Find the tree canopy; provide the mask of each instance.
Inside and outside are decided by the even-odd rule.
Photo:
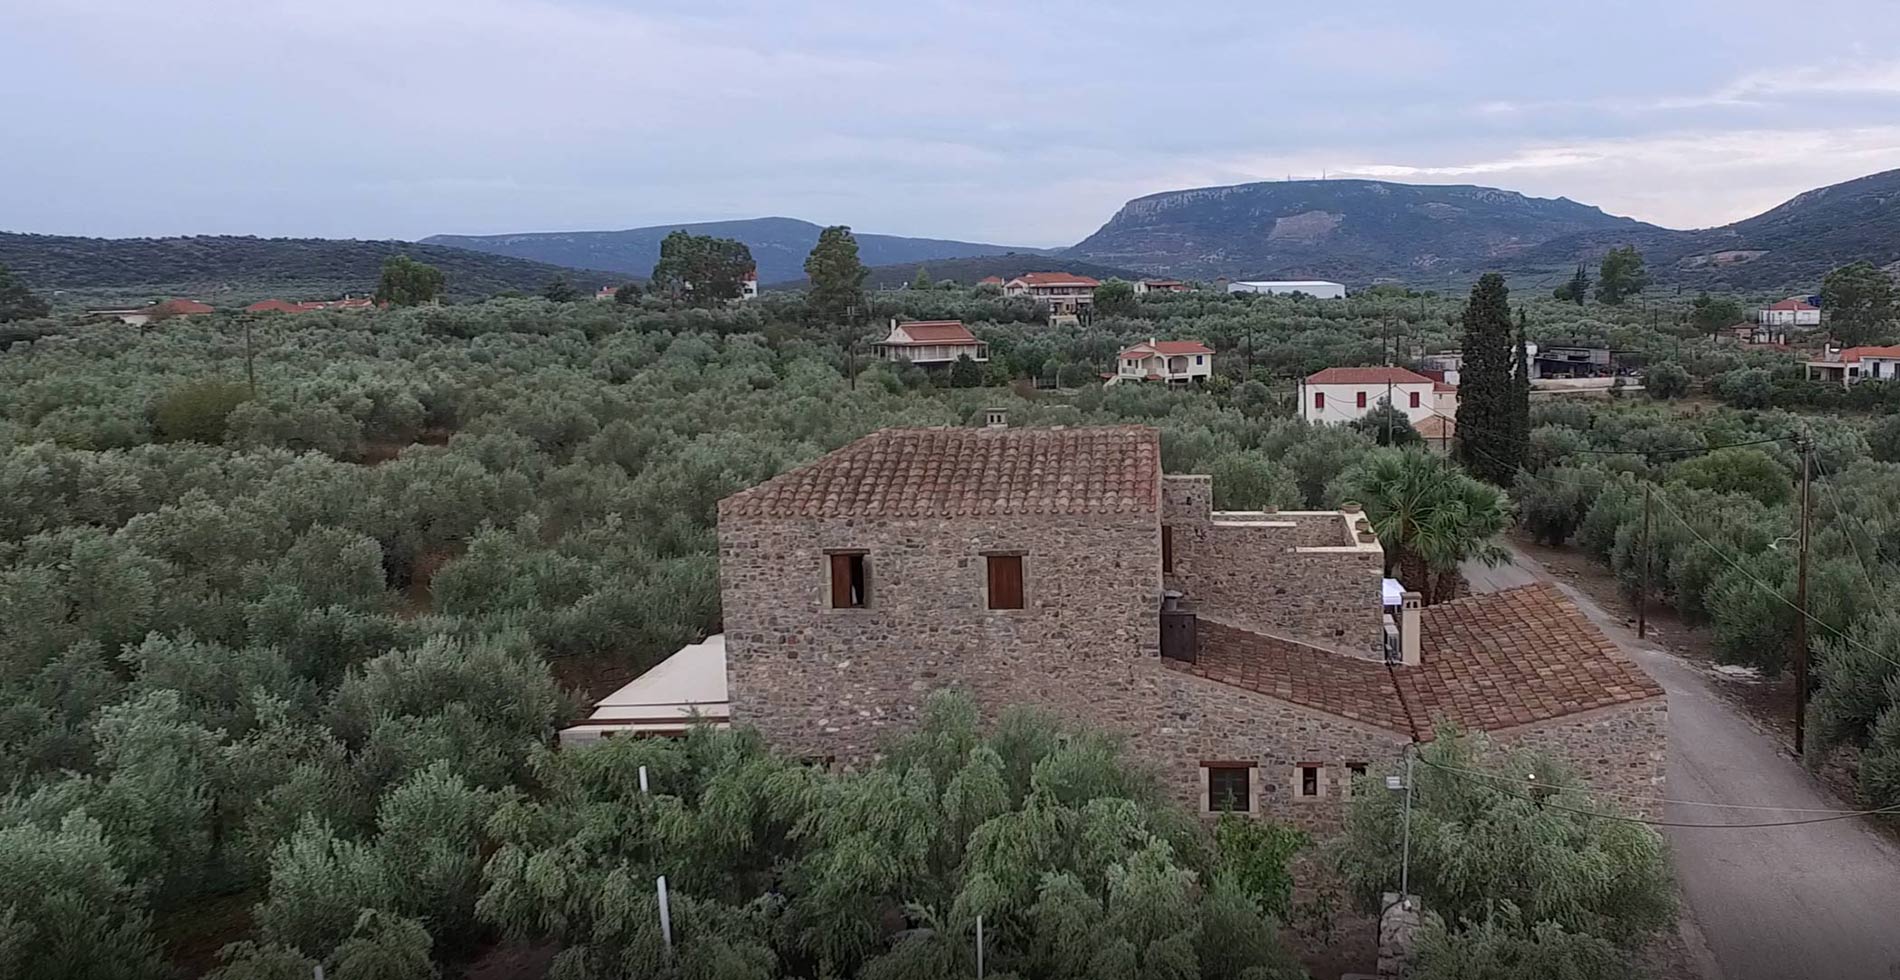
[[[44,317],[50,313],[50,305],[42,298],[35,294],[4,265],[0,265],[0,323]]]
[[[1615,307],[1645,290],[1651,282],[1641,252],[1632,244],[1608,251],[1601,263],[1598,277],[1597,294],[1598,302]]]
[[[860,260],[857,242],[848,226],[825,227],[803,265],[810,283],[807,298],[807,305],[813,316],[822,322],[845,324],[853,307],[862,306],[864,282],[869,273]]]
[[[1872,343],[1888,339],[1894,335],[1895,319],[1900,316],[1893,276],[1865,261],[1837,268],[1828,274],[1822,285],[1822,301],[1830,332],[1837,341],[1848,346]]]
[[[650,279],[654,290],[677,298],[684,297],[696,306],[708,306],[736,299],[743,295],[745,278],[755,267],[749,247],[735,240],[695,235],[677,228],[661,242],[659,259],[654,266]]]
[[[394,306],[414,306],[433,302],[442,294],[446,279],[441,270],[431,265],[414,260],[406,255],[397,255],[385,260],[374,298],[380,303],[387,303]]]
[[[1460,372],[1459,404],[1456,415],[1459,457],[1469,471],[1496,485],[1508,486],[1522,463],[1523,448],[1518,433],[1526,424],[1518,421],[1518,396],[1513,383],[1516,350],[1507,288],[1503,276],[1491,273],[1483,276],[1473,288],[1463,312],[1463,362]]]

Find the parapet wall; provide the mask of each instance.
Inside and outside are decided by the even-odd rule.
[[[1202,616],[1249,630],[1293,638],[1358,657],[1383,658],[1381,587],[1385,555],[1376,541],[1361,542],[1354,531],[1355,515],[1339,512],[1213,512],[1211,479],[1204,476],[1164,476],[1162,519],[1171,540],[1171,570],[1163,574],[1166,587],[1182,592]]]

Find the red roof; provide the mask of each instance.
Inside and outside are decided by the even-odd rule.
[[[1197,662],[1162,661],[1165,665],[1226,684],[1426,740],[1440,721],[1450,721],[1466,731],[1497,731],[1662,695],[1661,687],[1617,651],[1613,643],[1570,602],[1549,585],[1539,585],[1475,595],[1425,608],[1420,612],[1421,662],[1415,666],[1390,666],[1201,620]]]
[[[1001,277],[992,275],[983,278],[978,281],[978,285],[987,284],[1002,284],[1005,282]]]
[[[1099,281],[1090,277],[1057,272],[1033,272],[1023,274],[1013,281],[1021,282],[1028,286],[1060,286],[1064,285],[1093,287],[1101,285]]]
[[[1792,297],[1775,303],[1765,308],[1771,311],[1809,311],[1819,309],[1799,298]]]
[[[245,312],[301,312],[300,305],[290,303],[280,299],[270,299],[251,304],[245,308]]]
[[[1121,352],[1119,356],[1124,357],[1146,350],[1166,356],[1174,356],[1196,354],[1214,354],[1212,350],[1201,342],[1192,340],[1176,341],[1172,340],[1166,341],[1149,340],[1135,345]]]
[[[805,465],[723,499],[718,507],[721,521],[737,516],[804,518],[847,516],[884,517],[947,517],[1009,514],[1155,513],[1160,495],[1160,450],[1158,430],[1148,426],[1065,428],[964,428],[886,429],[864,437]]]
[[[1324,369],[1305,378],[1307,384],[1333,384],[1354,385],[1377,384],[1434,384],[1433,380],[1408,369],[1388,366],[1372,366],[1368,367],[1335,367]]]
[[[1841,363],[1856,363],[1864,357],[1885,358],[1900,358],[1900,346],[1863,346],[1844,349],[1841,353],[1839,359]]]
[[[1459,388],[1455,385],[1449,384],[1442,381],[1434,381],[1433,391],[1439,393],[1455,393]]]
[[[910,339],[909,344],[977,344],[977,338],[958,320],[914,321],[897,324],[897,329],[902,329]],[[906,342],[887,340],[884,344],[902,346]]]

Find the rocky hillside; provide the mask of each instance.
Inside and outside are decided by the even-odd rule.
[[[118,301],[147,301],[156,296],[185,296],[224,306],[263,298],[312,299],[373,292],[385,259],[400,252],[443,269],[449,299],[477,299],[510,289],[533,294],[556,277],[566,275],[577,288],[592,290],[612,277],[465,250],[406,242],[216,236],[110,239],[0,232],[0,261],[36,291],[55,298],[61,306]]]
[[[664,225],[616,231],[546,232],[479,236],[435,235],[423,242],[605,272],[645,279],[657,260],[661,240],[675,229],[741,241],[749,247],[758,265],[762,285],[803,279],[803,263],[823,228],[817,224],[792,218],[770,217],[757,219]],[[867,266],[897,265],[949,258],[1017,253],[1036,254],[1043,250],[947,240],[915,238],[854,232],[860,248],[860,260]]]
[[[1648,226],[1632,233],[1586,233],[1554,240],[1522,256],[1524,269],[1569,267],[1579,261],[1594,263],[1606,248],[1628,243],[1638,245],[1658,279],[1697,287],[1746,290],[1815,289],[1828,270],[1849,262],[1865,260],[1900,272],[1900,170],[1892,170],[1805,192],[1762,214],[1721,227],[1691,231],[1676,231]]]
[[[1655,227],[1565,199],[1539,199],[1508,191],[1468,185],[1414,185],[1368,180],[1313,180],[1257,183],[1168,192],[1131,200],[1103,227],[1068,251],[1070,257],[1179,277],[1210,278],[1215,276],[1336,279],[1359,285],[1381,278],[1426,278],[1449,271],[1505,263],[1552,240],[1587,232],[1619,234],[1638,233]]]

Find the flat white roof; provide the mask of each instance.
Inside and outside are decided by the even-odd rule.
[[[1315,280],[1242,280],[1232,283],[1238,285],[1280,287],[1325,286],[1339,287],[1343,288],[1343,284],[1331,281]]]
[[[716,634],[696,643],[687,645],[624,686],[599,700],[588,718],[560,732],[562,745],[585,744],[615,732],[678,734],[699,720],[722,728],[729,722],[730,712],[726,670],[726,652],[723,634]]]
[[[1386,606],[1400,606],[1403,600],[1404,586],[1397,580],[1385,577],[1382,581],[1382,604]]]

